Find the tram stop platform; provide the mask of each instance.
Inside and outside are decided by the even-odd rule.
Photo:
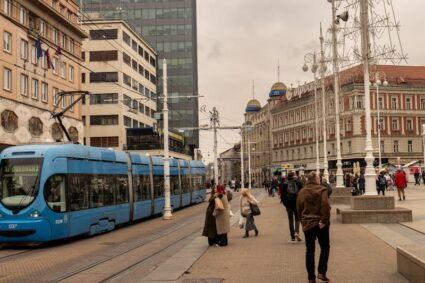
[[[305,241],[292,243],[290,239],[288,223],[286,212],[278,197],[269,197],[260,189],[254,189],[255,195],[262,200],[259,204],[262,214],[254,219],[260,232],[258,238],[252,235],[248,238],[243,238],[244,232],[238,226],[238,213],[236,203],[233,204],[233,212],[237,212],[231,221],[233,224],[228,235],[229,243],[228,247],[208,247],[206,238],[200,236],[161,266],[139,282],[177,282],[181,283],[216,282],[308,282],[305,266]],[[410,282],[397,271],[397,246],[405,244],[425,244],[425,222],[415,221],[409,223],[373,224],[342,224],[337,221],[336,209],[347,207],[340,204],[333,204],[332,210],[330,236],[331,249],[327,275],[335,282]],[[404,205],[418,207],[416,202],[412,200],[409,204],[406,202],[399,205]],[[316,265],[320,251],[317,243],[316,248]],[[421,209],[420,219],[425,217],[425,209]],[[425,189],[420,195],[425,198]]]

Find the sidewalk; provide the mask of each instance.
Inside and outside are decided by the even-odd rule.
[[[304,241],[300,243],[290,243],[289,229],[286,213],[278,198],[266,197],[260,204],[262,215],[254,218],[261,234],[257,237],[251,236],[246,239],[242,238],[244,231],[238,228],[237,224],[232,227],[229,236],[229,247],[210,247],[181,278],[179,282],[219,282],[223,279],[228,282],[307,282],[307,274],[305,268],[305,248]],[[331,238],[331,249],[328,276],[335,282],[408,282],[405,278],[396,272],[396,253],[394,249],[360,225],[354,224],[350,225],[337,223],[334,207],[332,211]],[[317,245],[316,252],[318,258],[319,249]],[[218,280],[210,280],[214,278]]]

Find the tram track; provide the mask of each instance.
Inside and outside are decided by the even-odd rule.
[[[129,269],[146,261],[154,257],[180,242],[193,236],[194,234],[199,232],[202,226],[201,224],[197,223],[195,228],[186,233],[181,237],[179,237],[168,244],[141,258],[122,268],[120,268],[112,273],[107,275],[97,282],[106,282],[118,276],[123,273]],[[120,253],[93,263],[92,264],[79,269],[57,278],[48,281],[54,283],[63,281],[71,278],[77,276],[82,273],[101,266],[103,264],[110,262],[110,261],[126,255],[131,252],[135,252],[135,250],[146,246],[154,244],[156,241],[160,241],[167,237],[173,237],[169,235],[163,235],[165,236],[160,236],[148,242],[141,244],[136,247],[132,248]]]

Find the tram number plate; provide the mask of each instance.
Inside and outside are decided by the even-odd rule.
[[[18,225],[19,224],[9,224],[8,227],[10,229],[16,229]]]

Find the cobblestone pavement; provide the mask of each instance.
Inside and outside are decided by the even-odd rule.
[[[235,225],[231,228],[228,247],[210,247],[207,251],[188,271],[179,281],[183,282],[205,282],[201,279],[213,279],[220,283],[220,278],[228,282],[307,282],[307,277],[305,267],[305,248],[304,241],[299,243],[290,243],[290,238],[286,212],[276,197],[263,199],[260,205],[263,214],[255,219],[260,232],[259,237],[242,238],[244,232]],[[332,212],[331,237],[331,250],[328,275],[335,282],[407,282],[405,278],[396,272],[396,253],[393,248],[360,225],[352,224],[340,224],[336,222],[335,208]],[[319,248],[317,248],[317,258]]]

